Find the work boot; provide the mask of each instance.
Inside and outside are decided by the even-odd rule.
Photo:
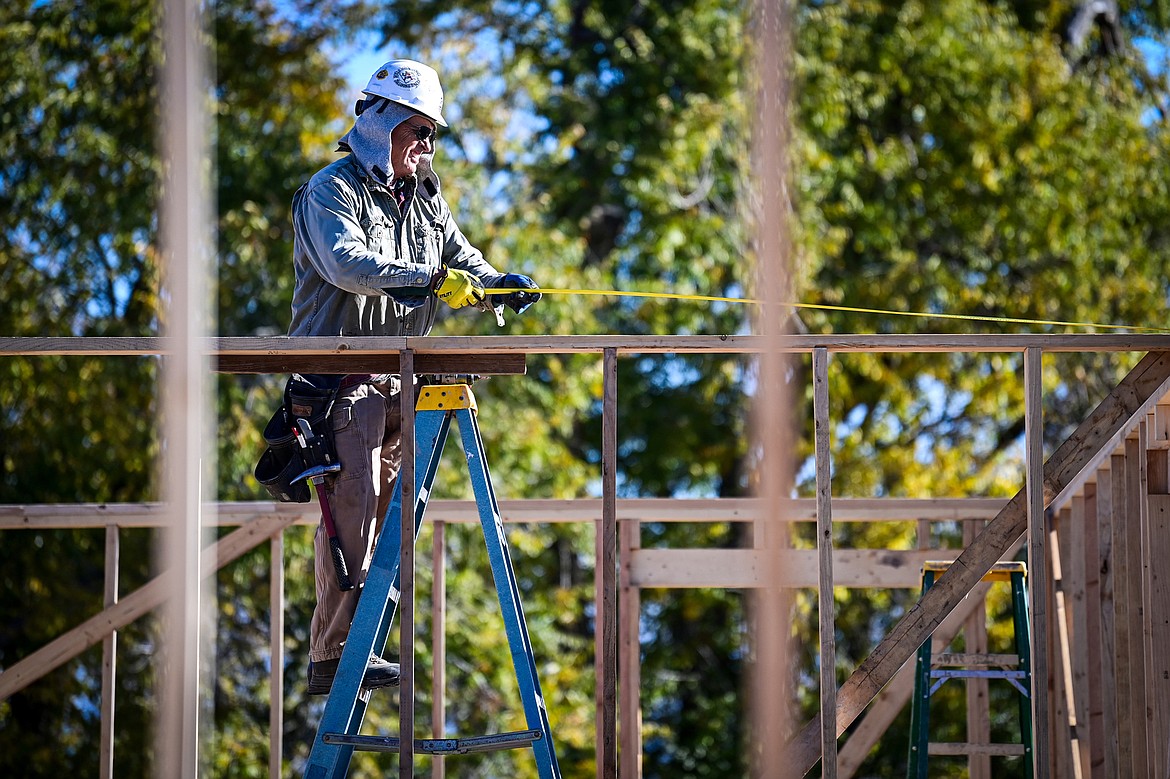
[[[391,663],[376,655],[372,655],[368,661],[361,686],[366,690],[395,686],[400,683],[400,666],[396,663]],[[309,670],[308,693],[312,695],[324,695],[330,692],[339,664],[339,658],[323,661],[310,661]]]

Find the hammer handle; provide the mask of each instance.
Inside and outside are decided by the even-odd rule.
[[[340,545],[327,496],[323,488],[324,478],[313,479],[321,507],[323,525],[327,535],[331,558],[340,591],[347,591],[353,589],[354,585],[348,573],[347,566]]]

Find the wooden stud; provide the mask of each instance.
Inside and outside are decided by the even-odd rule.
[[[966,681],[966,702],[967,722],[966,741],[973,743],[987,743],[991,741],[990,727],[989,682],[986,678],[973,678]],[[989,652],[986,607],[976,610],[972,610],[970,615],[964,622],[965,650],[970,653],[985,653]],[[984,754],[970,754],[968,758],[968,779],[991,779],[991,756]],[[974,522],[963,523],[963,544],[965,548],[973,542],[979,529]]]
[[[617,448],[617,350],[606,349],[603,356],[602,485],[602,521],[596,525],[595,625],[596,713],[596,755],[598,776],[607,779],[617,776],[617,586],[616,555],[617,533],[616,492]]]
[[[445,739],[446,708],[445,704],[446,670],[446,642],[445,619],[446,614],[445,553],[445,535],[446,521],[436,517],[432,522],[432,600],[431,625],[433,638],[432,653],[432,735],[433,739]],[[432,758],[431,779],[445,779],[445,759],[443,754],[434,754]]]
[[[1129,653],[1126,661],[1129,667],[1129,702],[1133,741],[1133,776],[1147,776],[1151,774],[1147,741],[1148,722],[1146,700],[1147,687],[1145,646],[1148,633],[1146,626],[1145,578],[1145,512],[1147,504],[1145,444],[1145,429],[1144,419],[1139,423],[1136,437],[1127,437],[1124,448],[1126,465],[1126,519],[1124,531],[1127,543],[1124,573],[1127,580],[1127,596],[1129,603]]]
[[[400,676],[399,705],[399,779],[414,779],[415,634],[415,543],[416,475],[415,462],[417,446],[415,427],[415,386],[414,353],[409,349],[404,349],[400,356],[401,382],[401,462],[399,478],[401,485],[401,523],[399,573],[399,654]]]
[[[1153,722],[1151,734],[1153,765],[1163,776],[1170,775],[1167,764],[1170,760],[1170,667],[1170,584],[1170,573],[1165,562],[1170,560],[1170,495],[1150,495],[1150,556],[1160,564],[1151,566],[1151,585],[1149,602],[1151,615],[1152,643],[1159,650],[1152,653],[1153,671],[1150,675],[1150,700],[1153,705]]]
[[[618,609],[619,625],[618,676],[620,699],[620,714],[619,775],[625,779],[640,779],[642,772],[642,752],[640,686],[640,590],[633,580],[631,568],[633,552],[640,547],[640,522],[634,518],[619,521],[621,571]]]
[[[209,155],[206,110],[207,56],[200,4],[194,0],[166,0],[162,5],[161,141],[160,268],[160,295],[167,301],[161,340],[170,353],[162,362],[158,390],[161,407],[161,490],[169,518],[159,546],[163,567],[170,572],[163,585],[169,592],[161,614],[163,628],[159,636],[159,658],[153,770],[172,779],[194,779],[199,775],[200,657],[212,638],[206,628],[211,619],[214,588],[206,588],[201,575],[204,530],[202,513],[204,493],[214,494],[214,473],[203,469],[216,444],[209,440],[208,382],[210,362],[201,345],[208,332],[208,280],[214,248],[208,244],[213,225],[205,167]]]
[[[1130,703],[1132,696],[1129,660],[1132,647],[1131,627],[1133,622],[1131,615],[1135,602],[1129,597],[1129,581],[1126,572],[1129,550],[1128,526],[1129,522],[1128,512],[1131,507],[1126,499],[1128,462],[1123,454],[1112,454],[1111,459],[1111,487],[1113,503],[1112,548],[1115,570],[1113,581],[1113,626],[1114,630],[1113,659],[1115,674],[1118,756],[1120,775],[1132,776],[1134,733],[1133,713]]]
[[[1088,775],[1096,779],[1105,779],[1106,740],[1112,740],[1112,732],[1106,730],[1105,671],[1103,625],[1103,596],[1102,592],[1103,566],[1101,539],[1106,532],[1100,527],[1099,502],[1100,489],[1095,482],[1086,486],[1084,492],[1085,530],[1084,547],[1085,581],[1085,650],[1088,673],[1089,739],[1089,763]]]
[[[1050,758],[1049,775],[1053,777],[1071,777],[1071,769],[1066,751],[1067,741],[1068,730],[1067,725],[1067,714],[1064,701],[1064,687],[1060,664],[1057,624],[1060,615],[1056,608],[1058,589],[1058,582],[1050,577],[1045,587],[1045,593],[1049,616],[1047,642],[1049,646],[1054,648],[1054,654],[1049,663],[1048,694],[1048,721],[1050,730],[1047,734]],[[1050,541],[1057,542],[1050,534]]]
[[[834,594],[830,435],[829,430],[828,355],[826,350],[818,348],[813,353],[814,420],[817,506],[818,596],[820,661],[822,779],[836,779],[837,752],[836,701],[835,601]]]
[[[1038,349],[1026,349],[1024,362],[1025,404],[1025,453],[1027,512],[1029,600],[1030,620],[1033,636],[1031,644],[1031,692],[1034,741],[1033,759],[1035,779],[1046,779],[1050,775],[1051,751],[1048,703],[1049,663],[1052,653],[1049,637],[1047,588],[1049,584],[1043,462],[1042,383],[1042,352]]]
[[[1076,725],[1077,753],[1076,760],[1081,770],[1081,776],[1091,776],[1089,708],[1089,685],[1090,667],[1088,663],[1087,591],[1085,557],[1086,529],[1085,497],[1077,494],[1071,502],[1068,511],[1068,520],[1064,523],[1069,549],[1067,567],[1064,572],[1064,584],[1068,607],[1068,626],[1070,657],[1070,689],[1072,693],[1072,712]]]
[[[1135,455],[1139,459],[1140,475],[1140,493],[1137,497],[1140,520],[1141,546],[1140,553],[1140,583],[1142,595],[1142,647],[1144,659],[1143,674],[1144,715],[1147,757],[1147,764],[1151,772],[1155,774],[1159,765],[1166,766],[1157,760],[1162,750],[1157,742],[1156,729],[1155,704],[1153,700],[1153,680],[1155,672],[1154,653],[1161,650],[1153,642],[1152,567],[1151,550],[1152,546],[1150,506],[1148,498],[1152,491],[1150,485],[1152,477],[1150,472],[1151,462],[1149,447],[1152,443],[1153,417],[1151,413],[1138,427],[1138,446]]]
[[[114,775],[114,723],[115,713],[114,698],[116,687],[116,664],[117,630],[112,630],[103,640],[101,676],[102,687],[100,711],[99,779],[111,779]],[[118,526],[111,524],[106,526],[105,540],[104,608],[110,608],[118,603],[120,546]]]
[[[270,659],[269,684],[270,688],[269,715],[269,779],[282,779],[284,680],[284,589],[285,579],[283,527],[272,535],[270,542],[270,628],[269,645]]]
[[[1080,758],[1078,739],[1078,721],[1076,715],[1076,694],[1073,677],[1071,653],[1071,611],[1065,567],[1072,553],[1071,532],[1069,526],[1071,522],[1071,509],[1064,509],[1056,515],[1050,531],[1049,544],[1051,559],[1053,646],[1058,654],[1054,659],[1053,679],[1055,683],[1053,728],[1054,776],[1081,779],[1084,775]]]
[[[1103,774],[1110,779],[1117,779],[1119,770],[1117,677],[1115,647],[1116,642],[1115,585],[1117,580],[1113,536],[1113,526],[1118,515],[1115,511],[1111,469],[1106,469],[1098,472],[1097,510],[1098,514],[1098,554],[1101,628],[1100,635],[1100,682],[1102,693],[1104,764]]]

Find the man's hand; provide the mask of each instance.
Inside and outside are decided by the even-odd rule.
[[[480,303],[485,300],[485,293],[483,285],[477,277],[466,271],[452,268],[443,268],[432,282],[432,286],[438,298],[455,309]]]
[[[517,291],[510,293],[492,296],[492,305],[506,305],[513,309],[517,314],[521,313],[534,303],[540,300],[542,296],[540,292]],[[500,283],[500,288],[518,288],[535,290],[539,289],[538,285],[529,277],[523,275],[510,273],[505,275]]]

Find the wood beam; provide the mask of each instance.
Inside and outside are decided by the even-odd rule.
[[[598,777],[616,777],[618,772],[617,713],[617,534],[616,487],[618,452],[618,387],[617,350],[608,348],[603,355],[602,450],[602,521],[595,526],[595,720],[596,732],[595,753]]]
[[[1135,607],[1129,593],[1129,581],[1126,570],[1130,539],[1128,538],[1129,512],[1133,506],[1127,501],[1127,471],[1130,465],[1123,454],[1112,454],[1111,459],[1111,486],[1113,511],[1111,529],[1114,566],[1113,597],[1113,638],[1112,649],[1115,674],[1113,683],[1116,691],[1116,730],[1118,745],[1119,776],[1132,776],[1134,735],[1133,711],[1130,702],[1132,698],[1129,659],[1132,647],[1132,612]]]
[[[1153,757],[1152,767],[1161,771],[1170,761],[1168,738],[1170,734],[1170,652],[1166,651],[1170,644],[1170,574],[1163,565],[1153,565],[1151,569],[1151,582],[1150,603],[1153,645],[1161,650],[1153,653],[1153,672],[1150,677],[1150,699],[1153,703],[1153,727],[1152,731]],[[1170,559],[1170,495],[1151,495],[1149,499],[1150,521],[1150,556],[1153,560],[1164,561]]]
[[[1102,584],[1100,544],[1098,487],[1096,483],[1086,485],[1083,497],[1084,523],[1084,544],[1085,596],[1083,641],[1078,642],[1084,646],[1084,667],[1088,682],[1088,760],[1085,764],[1086,775],[1095,779],[1102,779],[1105,762],[1105,743],[1106,739],[1101,636],[1103,628],[1102,613]],[[1074,515],[1078,505],[1075,499],[1073,503]]]
[[[966,683],[966,700],[967,720],[966,741],[974,743],[991,743],[990,688],[989,680],[985,678],[971,678]],[[964,645],[966,653],[989,653],[986,607],[977,611],[968,609],[970,615],[964,622]],[[990,755],[972,754],[967,757],[969,779],[991,779],[991,766]],[[967,522],[963,528],[964,547],[972,544],[981,528]],[[936,662],[941,662],[939,653],[933,653]],[[934,639],[939,639],[940,630],[935,632]],[[951,616],[963,609],[960,605]]]
[[[766,586],[766,557],[764,551],[756,549],[653,549],[633,549],[630,570],[633,585],[640,587],[677,588],[707,587],[752,589]],[[921,583],[921,564],[926,561],[952,558],[959,550],[937,550],[913,551],[870,549],[836,549],[832,554],[835,587],[872,588],[918,588]],[[819,553],[815,550],[782,549],[776,552],[777,576],[781,587],[817,589],[819,585]]]
[[[813,353],[814,421],[817,507],[818,589],[819,640],[820,648],[820,686],[822,730],[822,779],[837,779],[837,737],[834,725],[829,721],[836,712],[836,662],[832,511],[831,498],[831,467],[828,375],[828,352],[818,347]]]
[[[1063,571],[1065,580],[1063,586],[1069,604],[1068,625],[1070,688],[1072,694],[1071,715],[1076,724],[1076,764],[1080,766],[1081,777],[1090,777],[1091,757],[1090,746],[1091,732],[1089,720],[1089,678],[1087,610],[1088,589],[1086,571],[1086,523],[1085,496],[1078,495],[1074,497],[1068,510],[1066,522],[1062,511],[1062,529],[1068,540],[1069,549],[1067,570]]]
[[[124,529],[161,527],[163,512],[159,503],[106,503],[98,504],[0,504],[0,530],[15,530],[101,528],[112,524]],[[1004,498],[836,498],[833,502],[834,522],[907,521],[976,521],[993,519],[1008,501]],[[650,522],[753,522],[763,515],[763,502],[752,498],[626,498],[616,500],[617,519]],[[499,507],[504,523],[597,521],[602,512],[602,499],[500,499]],[[215,502],[213,514],[218,526],[237,526],[261,517],[296,515],[296,524],[316,526],[321,519],[317,503],[278,503],[270,501]],[[474,500],[435,499],[428,503],[428,516],[439,516],[448,522],[479,523],[478,510]],[[811,498],[782,501],[773,513],[789,521],[813,522],[816,518],[816,500]]]
[[[1126,590],[1130,605],[1128,634],[1130,651],[1127,657],[1129,669],[1131,694],[1129,700],[1133,740],[1132,751],[1134,776],[1147,776],[1155,774],[1150,764],[1147,738],[1149,723],[1146,697],[1148,686],[1145,651],[1146,635],[1145,624],[1148,608],[1145,598],[1144,559],[1147,540],[1147,482],[1145,450],[1146,437],[1144,417],[1135,437],[1126,439],[1124,448],[1126,464],[1126,525],[1123,531],[1127,534],[1126,556],[1123,575],[1127,578]]]
[[[1030,698],[1033,722],[1034,746],[1031,756],[1036,779],[1047,779],[1051,774],[1051,744],[1050,715],[1048,706],[1050,677],[1049,668],[1052,646],[1049,624],[1048,592],[1049,584],[1045,505],[1050,495],[1045,495],[1043,480],[1042,393],[1042,355],[1039,349],[1025,349],[1025,423],[1026,513],[1028,578],[1029,620],[1032,633]]]
[[[619,722],[619,776],[623,779],[640,779],[642,772],[641,702],[640,695],[641,676],[640,661],[640,590],[632,582],[631,565],[633,552],[641,546],[640,523],[634,519],[619,523],[620,552],[618,561],[621,567],[618,610],[619,630],[618,672],[620,701]]]
[[[416,430],[415,356],[412,350],[403,350],[401,366],[401,463],[399,475],[401,490],[399,554],[399,660],[400,672],[399,695],[399,779],[411,779],[414,775],[415,672],[415,541],[417,533],[416,510],[416,498],[418,491],[416,464],[417,445]],[[375,650],[381,653],[382,647],[376,645]]]
[[[432,520],[432,603],[431,607],[432,653],[432,739],[442,739],[446,738],[446,649],[447,645],[445,621],[447,612],[445,567],[446,563],[445,520]],[[431,779],[445,779],[445,760],[443,754],[434,754],[432,758]]]
[[[568,354],[601,353],[607,348],[617,349],[619,354],[684,353],[750,354],[762,352],[763,337],[750,335],[678,335],[656,336],[608,335],[559,335],[513,336],[490,336],[328,337],[211,337],[205,340],[205,353],[212,356],[227,354],[294,354],[368,351],[386,354],[410,347],[419,355],[445,353],[489,353]],[[1041,334],[795,334],[779,336],[777,347],[783,353],[810,353],[816,347],[835,353],[988,353],[1021,352],[1027,348],[1041,348],[1046,352],[1150,352],[1170,349],[1170,336],[1161,334],[1101,333]],[[21,336],[0,338],[0,356],[30,357],[55,355],[122,356],[152,356],[169,353],[167,344],[159,337],[71,337]]]
[[[100,711],[99,779],[109,779],[113,778],[115,733],[114,724],[115,712],[114,697],[116,686],[116,665],[117,632],[112,630],[103,640],[102,668],[101,677],[102,689]],[[119,531],[116,525],[106,525],[104,607],[108,608],[117,604],[119,589],[120,549]]]
[[[1083,779],[1085,770],[1080,759],[1079,724],[1077,717],[1077,690],[1074,684],[1070,625],[1071,621],[1070,590],[1071,583],[1065,569],[1067,562],[1074,556],[1070,528],[1072,512],[1070,508],[1062,511],[1055,517],[1049,531],[1049,548],[1051,556],[1052,610],[1051,630],[1053,638],[1054,717],[1051,723],[1055,776]]]
[[[222,373],[245,374],[284,374],[293,372],[323,374],[382,373],[399,374],[399,354],[367,354],[353,353],[321,355],[269,355],[263,354],[221,355],[216,358],[214,370]],[[469,374],[486,376],[497,375],[522,375],[526,373],[525,355],[521,353],[492,355],[452,354],[416,355],[415,360],[415,374]]]

